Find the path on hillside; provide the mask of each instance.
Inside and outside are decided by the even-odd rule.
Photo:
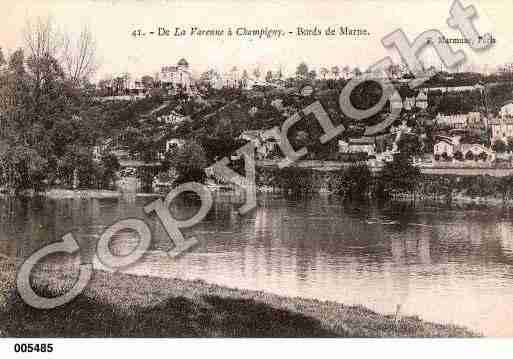
[[[171,104],[171,100],[166,100],[168,101],[164,101],[164,103],[153,109],[147,113],[146,112],[145,116],[149,116],[152,115],[157,112],[163,109]]]
[[[205,115],[204,115],[202,119],[207,119],[223,110],[227,107],[233,104],[239,100],[237,99],[235,99],[224,105],[216,110],[213,111]]]

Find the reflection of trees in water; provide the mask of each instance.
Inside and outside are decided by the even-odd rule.
[[[511,221],[502,221],[497,223],[497,229],[500,234],[501,241],[502,247],[506,253],[505,254],[508,258],[513,258],[513,227]]]
[[[244,197],[227,194],[215,195],[214,205],[203,222],[185,231],[186,236],[195,235],[205,240],[204,249],[214,245],[216,251],[238,251],[242,257],[255,254],[266,269],[279,270],[289,262],[295,261],[299,275],[305,275],[330,261],[335,265],[352,262],[362,267],[376,266],[376,270],[389,262],[399,265],[433,265],[455,262],[478,266],[492,264],[513,264],[513,226],[510,220],[513,213],[490,210],[486,212],[424,208],[401,204],[376,205],[368,202],[343,202],[337,197],[315,197],[309,200],[294,200],[281,198],[274,195],[259,195],[257,209],[242,217],[236,211],[244,202]],[[141,212],[144,204],[154,199],[137,199],[133,202],[117,199],[74,199],[52,200],[37,198],[20,200],[5,197],[0,200],[0,209],[3,219],[0,224],[0,235],[6,239],[1,246],[12,248],[7,242],[16,242],[17,255],[26,256],[45,245],[58,240],[67,232],[72,231],[80,242],[88,243],[107,226],[122,218],[133,217],[144,218],[155,233],[155,243],[170,246],[166,233],[156,221]],[[188,218],[196,213],[199,203],[177,197],[170,208],[180,218]],[[502,221],[497,221],[497,213],[502,213]]]

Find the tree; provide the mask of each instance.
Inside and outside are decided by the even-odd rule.
[[[503,202],[505,202],[511,197],[511,193],[513,190],[513,175],[509,175],[501,178],[500,179],[499,187],[502,194]]]
[[[308,79],[313,81],[314,80],[317,78],[317,74],[315,70],[310,70],[312,71],[309,71],[308,75]]]
[[[324,67],[321,67],[320,72],[321,75],[323,79],[326,79],[326,77],[329,72],[330,71],[326,68]]]
[[[34,150],[26,146],[20,145],[12,145],[0,158],[0,183],[5,185],[14,190],[15,194],[27,189],[31,188],[38,190],[42,188],[46,169],[47,161],[43,158]]]
[[[398,145],[399,152],[395,154],[392,162],[387,162],[382,172],[382,175],[380,179],[380,187],[386,192],[400,191],[412,193],[415,197],[415,192],[420,176],[421,176],[419,168],[413,165],[413,158],[422,153],[422,145],[420,139],[416,136],[402,136],[397,145]]]
[[[347,65],[345,65],[342,69],[343,75],[344,73],[344,78],[346,78],[346,79],[350,77],[351,71],[350,67]]]
[[[35,22],[28,22],[23,32],[27,56],[22,49],[16,50],[9,58],[8,71],[0,74],[5,80],[0,81],[1,112],[5,121],[5,129],[2,134],[2,142],[6,143],[10,151],[1,153],[2,172],[7,175],[7,186],[16,191],[23,189],[41,189],[44,183],[52,183],[57,180],[68,184],[74,173],[80,174],[79,179],[85,185],[96,183],[97,165],[92,162],[92,148],[100,136],[101,125],[98,115],[103,111],[95,111],[87,88],[74,88],[66,78],[58,54],[57,34],[51,22],[39,20]]]
[[[177,183],[183,183],[191,181],[203,182],[205,178],[205,174],[204,170],[207,164],[207,160],[205,152],[202,146],[198,143],[194,141],[188,141],[183,146],[174,148],[166,156],[169,160],[170,167],[174,167],[178,174]]]
[[[45,19],[38,17],[35,20],[27,19],[23,32],[23,36],[27,53],[27,63],[34,78],[35,95],[37,99],[43,81],[42,74],[47,66],[49,59],[57,59],[59,50],[62,44],[62,39],[61,35],[57,30],[51,18],[49,17]]]
[[[309,71],[307,64],[305,62],[301,62],[298,66],[296,70],[296,76],[302,79],[306,79],[308,77]]]
[[[102,188],[110,187],[111,183],[115,181],[116,177],[116,173],[120,170],[120,165],[117,157],[111,153],[107,153],[102,156],[100,163],[101,165],[101,175],[100,179]]]
[[[357,67],[355,67],[352,72],[354,77],[358,77],[362,75],[362,74],[361,70]]]
[[[411,193],[415,194],[415,190],[421,176],[419,168],[413,166],[410,162],[406,161],[400,156],[394,156],[394,161],[386,163],[380,178],[380,187],[386,192],[392,192],[397,191]]]
[[[154,86],[154,80],[151,76],[147,75],[146,75],[141,78],[141,81],[144,87],[145,88],[147,89],[155,87]]]
[[[273,78],[272,72],[269,69],[269,72],[268,70],[265,78],[266,82],[270,82]]]
[[[126,87],[126,83],[125,79],[121,76],[118,76],[114,78],[112,82],[112,87],[115,93],[118,94],[122,93],[125,91]]]
[[[0,48],[0,67],[4,66],[6,63],[5,56],[4,58],[3,52],[1,46]]]
[[[347,197],[353,199],[358,199],[365,198],[369,190],[371,182],[372,175],[367,165],[363,164],[364,165],[353,165],[348,169],[344,171],[340,174],[340,178],[338,186],[337,191]]]
[[[505,152],[507,148],[505,142],[500,139],[498,139],[493,143],[492,148],[493,150],[498,153],[503,153]]]
[[[258,67],[253,70],[253,74],[258,81],[261,75],[260,69]]]
[[[64,34],[63,41],[63,65],[67,79],[76,86],[78,86],[88,81],[97,69],[98,68],[97,49],[95,40],[91,31],[86,25],[81,30],[80,34],[76,37],[68,33]]]
[[[248,73],[246,69],[244,69],[242,74],[241,83],[242,87],[246,88],[248,84],[249,77]]]
[[[399,151],[402,157],[407,161],[411,162],[414,157],[420,157],[423,153],[422,148],[423,144],[419,137],[412,135],[403,135],[400,139],[397,144]]]
[[[512,136],[508,136],[507,139],[507,149],[509,152],[513,152],[513,138]]]
[[[331,72],[336,79],[338,79],[338,78],[340,74],[340,70],[338,66],[334,66],[332,67],[331,68]]]

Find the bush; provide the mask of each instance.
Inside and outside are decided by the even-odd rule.
[[[180,184],[191,181],[202,182],[206,179],[205,170],[207,166],[207,160],[205,152],[201,145],[194,141],[189,141],[182,146],[174,148],[166,154],[166,159],[171,167],[175,168],[178,176],[175,182]]]
[[[363,164],[363,165],[357,164],[359,165],[353,165],[347,169],[339,172],[337,177],[337,186],[336,191],[340,194],[352,199],[359,199],[367,197],[371,183],[372,175],[367,165]]]

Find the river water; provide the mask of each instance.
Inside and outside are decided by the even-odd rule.
[[[469,210],[388,204],[344,203],[337,197],[316,197],[308,199],[290,199],[269,195],[259,196],[257,210],[241,218],[236,211],[242,199],[228,195],[217,194],[211,211],[203,222],[185,231],[186,236],[194,235],[201,243],[195,250],[176,259],[170,259],[158,249],[169,250],[172,246],[164,231],[155,219],[143,215],[142,207],[152,199],[130,197],[118,199],[65,199],[61,200],[35,199],[26,200],[0,199],[0,254],[22,258],[71,231],[81,244],[83,261],[92,261],[96,240],[104,228],[119,219],[131,217],[145,218],[154,233],[153,250],[138,263],[125,271],[129,273],[202,280],[232,287],[264,290],[283,295],[331,300],[347,304],[361,304],[380,312],[393,313],[399,304],[401,313],[418,315],[425,320],[463,325],[489,336],[513,336],[513,213],[501,209]],[[113,238],[112,250],[124,255],[138,240],[130,233],[120,233]],[[171,210],[176,217],[186,218],[194,213],[195,207],[178,200],[173,203]]]

